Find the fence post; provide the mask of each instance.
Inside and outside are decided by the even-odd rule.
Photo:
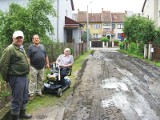
[[[147,57],[147,44],[144,44],[144,59],[148,58]]]
[[[151,50],[152,46],[152,43],[149,43],[148,52],[148,59],[152,59],[152,54]]]
[[[81,50],[83,55],[83,42],[81,45]]]

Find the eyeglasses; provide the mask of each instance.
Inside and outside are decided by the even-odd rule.
[[[23,37],[22,36],[18,36],[18,37],[15,38],[17,39],[23,39]]]

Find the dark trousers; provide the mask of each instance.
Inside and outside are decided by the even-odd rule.
[[[61,68],[60,71],[61,78],[60,83],[61,84],[65,86],[65,82],[64,77],[68,75],[69,69],[70,68]]]
[[[20,109],[24,110],[25,108],[26,110],[26,104],[28,101],[28,83],[27,76],[25,75],[23,76],[9,76],[9,83],[11,87],[12,92],[12,96],[11,109],[11,114],[15,115],[19,115]]]

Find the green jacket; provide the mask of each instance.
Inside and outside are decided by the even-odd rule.
[[[29,72],[29,63],[27,59],[27,57],[24,49],[23,52],[21,51],[20,50],[18,47],[13,44],[12,44],[8,46],[4,51],[1,58],[0,63],[1,73],[2,77],[6,82],[7,80],[8,75],[16,75],[14,76],[18,75],[16,76],[23,75],[27,75]]]

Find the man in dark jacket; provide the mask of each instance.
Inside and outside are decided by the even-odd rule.
[[[4,51],[1,58],[0,63],[1,72],[2,76],[3,79],[10,84],[12,92],[12,97],[11,110],[12,120],[19,120],[19,117],[22,118],[28,119],[32,117],[32,115],[28,115],[25,113],[26,109],[26,105],[28,101],[28,84],[27,75],[29,72],[29,62],[28,62],[26,54],[22,44],[23,44],[24,37],[23,32],[18,30],[13,33],[13,40],[12,44],[7,47]]]

